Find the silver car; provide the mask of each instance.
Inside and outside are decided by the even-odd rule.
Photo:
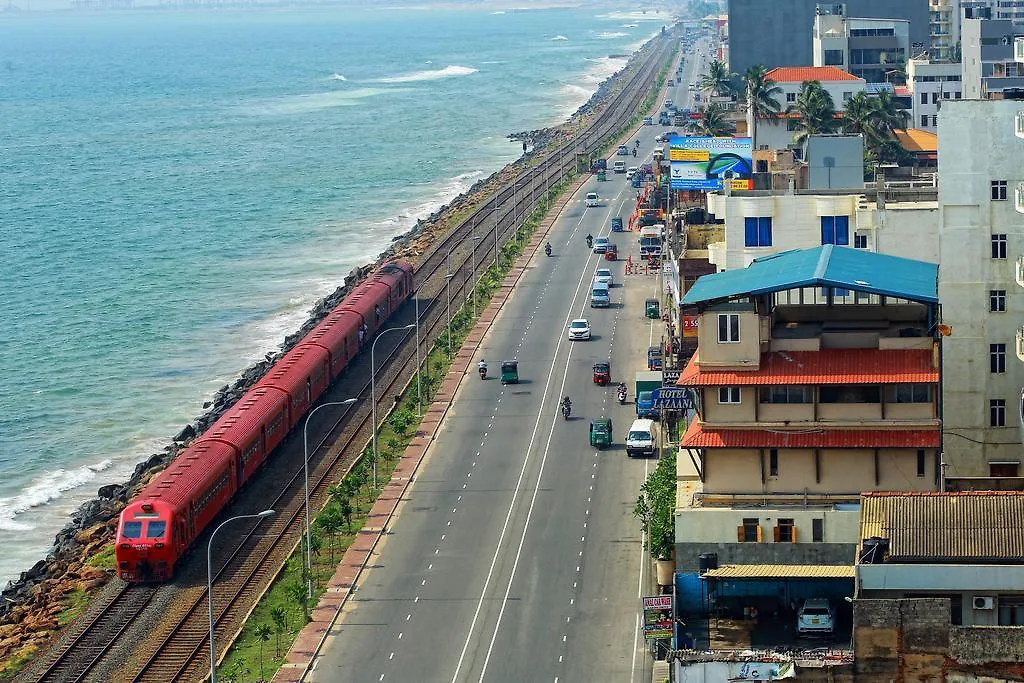
[[[797,631],[798,635],[821,634],[829,635],[833,633],[835,624],[834,614],[827,599],[806,599],[797,614]]]
[[[614,286],[614,279],[611,270],[607,268],[599,268],[595,271],[594,282],[607,284],[610,288]]]
[[[587,319],[576,319],[570,322],[568,329],[568,339],[572,341],[577,340],[590,340],[591,336],[591,330]]]

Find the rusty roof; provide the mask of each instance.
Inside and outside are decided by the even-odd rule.
[[[927,349],[881,350],[877,349],[827,349],[818,351],[779,351],[762,354],[758,370],[702,370],[698,368],[699,352],[693,356],[680,376],[677,385],[682,386],[788,385],[934,383],[939,382],[939,371],[933,364],[933,353]]]
[[[972,563],[1024,563],[1024,492],[983,491],[948,493],[864,493],[861,499],[860,540],[873,537],[889,539],[888,561],[895,562]]]
[[[855,575],[855,567],[851,565],[794,565],[752,564],[750,565],[722,565],[715,569],[709,570],[702,574],[701,578],[729,579],[804,579],[827,578],[842,578],[853,579]]]
[[[765,77],[779,83],[800,83],[817,80],[823,82],[858,80],[863,82],[864,80],[842,69],[832,66],[815,67],[811,66],[777,67],[767,72]]]
[[[700,421],[694,420],[689,426],[679,446],[686,448],[937,448],[941,442],[939,428],[923,429],[875,428],[871,429],[824,429],[810,427],[802,429],[706,429]]]

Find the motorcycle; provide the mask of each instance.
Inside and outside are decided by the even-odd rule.
[[[588,249],[592,248],[593,246],[593,240],[592,236],[588,235],[586,238],[586,241]]]
[[[552,249],[550,244],[546,244],[544,248],[544,249],[546,256],[550,257],[552,253]]]
[[[563,417],[566,421],[569,419],[571,412],[571,404],[567,403],[561,403],[561,410]]]
[[[632,154],[635,158],[637,155],[637,150],[634,148],[633,152],[632,150]]]
[[[624,385],[619,385],[617,392],[617,398],[620,404],[620,405],[624,405],[626,401],[627,395],[627,391]]]
[[[481,380],[485,380],[487,375],[487,370],[486,366],[479,366],[478,368],[478,372]]]

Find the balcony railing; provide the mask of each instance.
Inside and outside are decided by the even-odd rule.
[[[1024,63],[1024,36],[1019,36],[1014,38],[1014,58],[1016,62]]]
[[[1024,362],[1024,327],[1018,327],[1016,334],[1016,341],[1015,345],[1017,358]]]
[[[1017,257],[1015,272],[1015,278],[1017,283],[1019,287],[1024,287],[1024,255]]]
[[[1015,135],[1020,138],[1024,138],[1024,111],[1018,111],[1015,116]]]
[[[1024,213],[1024,181],[1017,184],[1014,192],[1015,198],[1015,208],[1017,212]]]

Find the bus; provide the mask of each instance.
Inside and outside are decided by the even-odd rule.
[[[639,241],[640,245],[640,253],[641,259],[646,260],[652,256],[661,257],[662,253],[662,243],[664,236],[664,225],[660,223],[642,228]]]

